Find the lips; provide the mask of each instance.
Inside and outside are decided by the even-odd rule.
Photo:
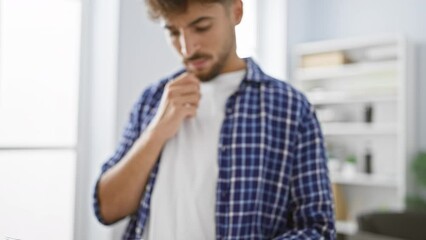
[[[200,70],[204,68],[207,64],[208,60],[208,58],[199,58],[199,59],[188,61],[188,63],[190,67],[195,69],[196,70]]]

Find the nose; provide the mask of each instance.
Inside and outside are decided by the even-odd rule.
[[[180,49],[181,53],[184,57],[188,57],[191,56],[198,50],[199,46],[194,36],[191,35],[191,33],[185,32],[180,35],[179,43],[180,41]]]

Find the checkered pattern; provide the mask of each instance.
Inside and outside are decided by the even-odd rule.
[[[218,154],[219,173],[216,194],[216,239],[238,240],[247,239],[335,239],[335,232],[330,184],[326,164],[326,157],[321,130],[312,107],[302,94],[284,82],[276,80],[264,74],[251,58],[246,59],[247,73],[237,91],[227,100],[225,117],[220,134]],[[165,84],[180,73],[176,74],[153,85],[147,89],[133,109],[128,127],[125,130],[123,139],[115,153],[102,167],[102,173],[114,166],[127,152],[152,119],[158,107]],[[150,200],[158,169],[161,165],[160,158],[151,173],[137,212],[132,216],[122,239],[141,239],[150,210]],[[103,222],[99,209],[96,186],[94,208],[99,221]]]

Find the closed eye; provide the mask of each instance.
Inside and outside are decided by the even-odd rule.
[[[211,25],[207,25],[209,26],[195,27],[195,31],[200,33],[205,32],[211,28]]]

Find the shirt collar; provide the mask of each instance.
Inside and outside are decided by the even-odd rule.
[[[255,82],[259,83],[263,81],[265,79],[265,75],[264,73],[259,66],[253,59],[249,57],[250,58],[244,58],[244,60],[246,63],[246,74],[243,81],[250,82]]]

